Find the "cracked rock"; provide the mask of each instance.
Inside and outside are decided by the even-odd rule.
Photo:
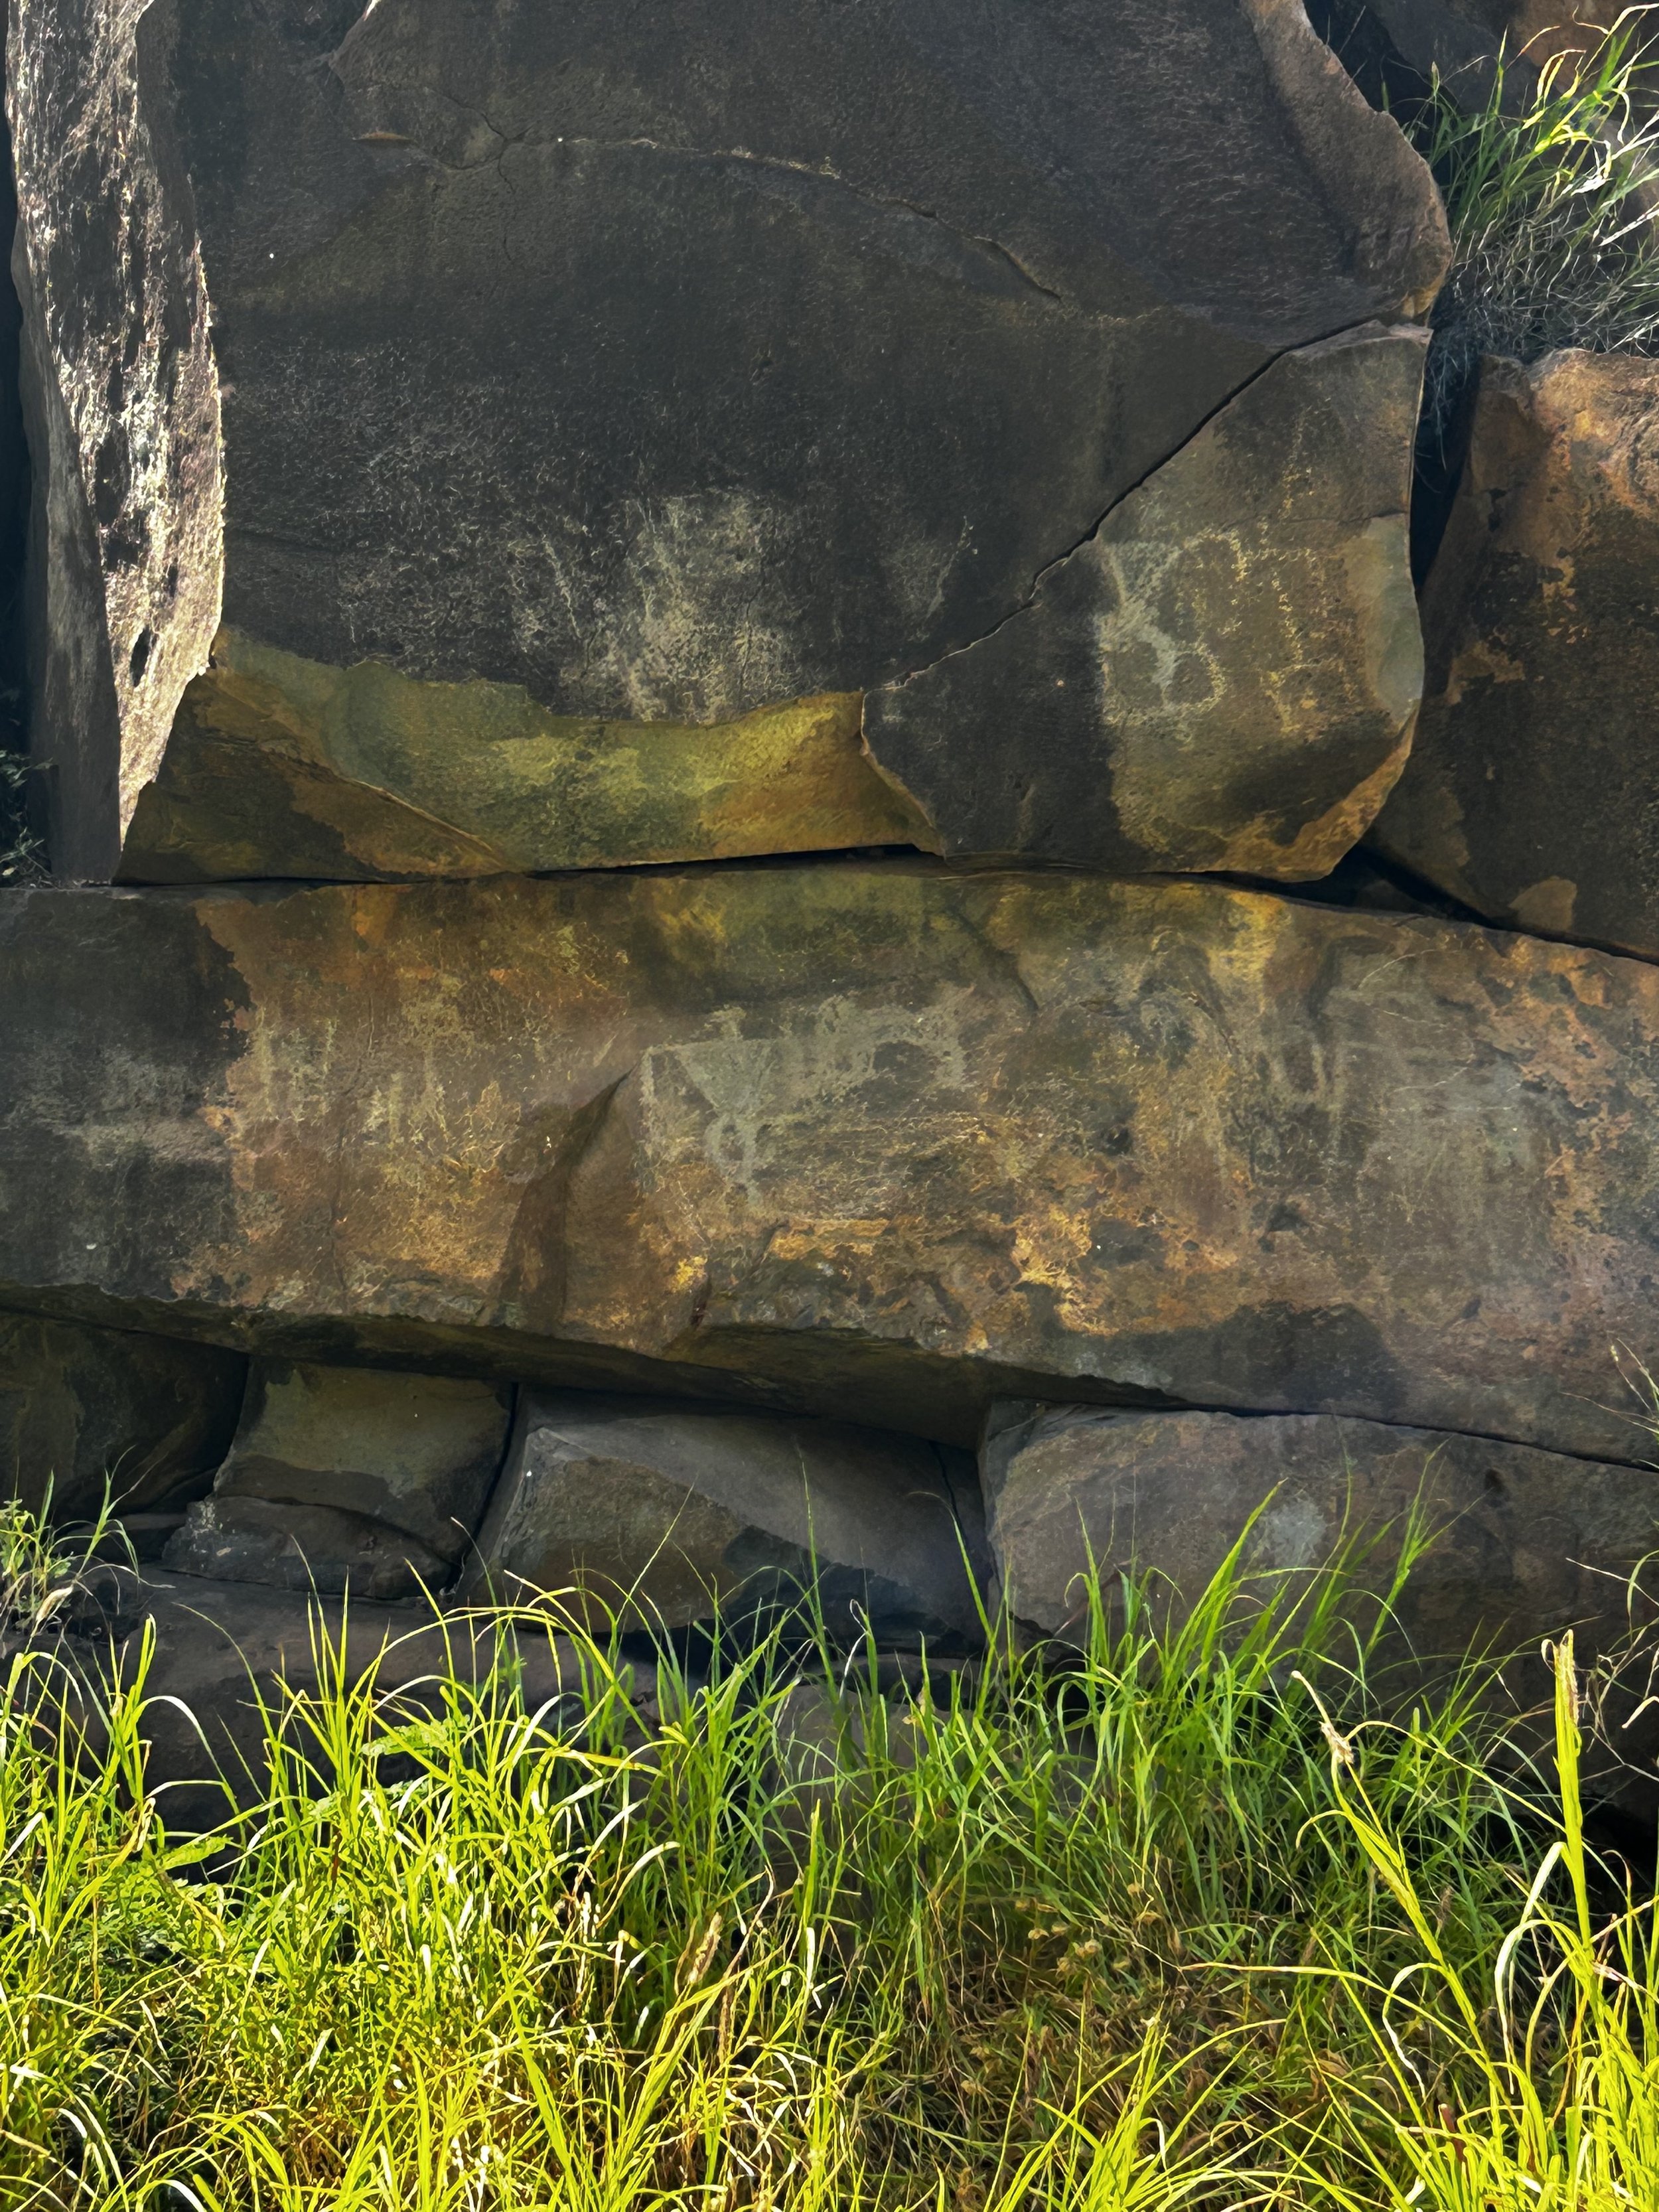
[[[418,1538],[434,1557],[452,1565],[459,1559],[474,1530],[501,1462],[511,1416],[511,1392],[486,1382],[363,1368],[256,1361],[235,1441],[214,1486],[216,1500],[239,1498],[343,1510]]]
[[[1421,689],[1422,651],[1407,544],[1411,459],[1427,334],[1414,326],[1371,327],[1279,357],[1109,515],[1091,538],[1042,575],[1030,605],[981,641],[869,697],[865,723],[871,754],[937,824],[947,854],[1005,854],[1133,872],[1223,870],[1282,879],[1322,877],[1364,833],[1405,765]]]
[[[48,0],[17,14],[11,88],[37,498],[35,744],[55,767],[53,851],[64,873],[139,881],[491,874],[875,845],[959,846],[957,787],[925,803],[860,743],[860,699],[997,631],[1050,570],[1284,353],[1426,308],[1445,266],[1445,226],[1428,172],[1312,34],[1297,0],[1031,0],[1012,10],[863,0],[856,33],[813,0],[696,0],[666,13],[603,0],[384,0],[374,9],[175,0],[137,15],[105,0]],[[1322,821],[1352,715],[1306,723],[1307,792],[1270,791],[1256,812]],[[961,793],[1006,773],[1005,702],[957,707],[951,752]],[[1382,403],[1353,431],[1384,476],[1408,443]],[[1159,621],[1177,632],[1215,604],[1189,565]],[[1054,640],[1057,678],[1087,651],[1093,611]],[[1346,605],[1349,555],[1334,540],[1312,556]]]
[[[549,1594],[622,1626],[673,1629],[708,1619],[804,1605],[818,1614],[834,1642],[856,1647],[868,1631],[881,1644],[973,1649],[982,1640],[975,1577],[984,1573],[982,1516],[971,1456],[915,1438],[853,1425],[634,1398],[568,1392],[526,1395],[512,1450],[480,1534],[474,1589],[515,1602]]]
[[[1430,680],[1411,762],[1372,833],[1382,852],[1494,921],[1659,957],[1659,782],[1653,766],[1653,702],[1659,690],[1659,364],[1636,356],[1565,351],[1530,367],[1490,359],[1482,367],[1468,459],[1455,507],[1424,597]]]
[[[1603,1459],[1650,1459],[1653,1440],[1623,1414],[1611,1346],[1659,1368],[1652,1277],[1659,1218],[1659,969],[1648,963],[1432,918],[1343,910],[1207,883],[946,868],[914,860],[420,884],[154,890],[26,889],[0,902],[0,1304],[249,1346],[268,1357],[434,1365],[549,1386],[652,1389],[830,1415],[967,1443],[994,1395],[1316,1411],[1491,1434]]]
[[[980,1462],[1000,1587],[1018,1618],[1065,1641],[1085,1638],[1095,1584],[1112,1609],[1115,1582],[1127,1571],[1149,1577],[1153,1609],[1194,1603],[1242,1538],[1240,1568],[1255,1598],[1293,1601],[1304,1571],[1322,1565],[1344,1542],[1365,1548],[1353,1568],[1361,1590],[1387,1595],[1414,1507],[1437,1535],[1397,1597],[1397,1623],[1420,1658],[1455,1656],[1479,1647],[1504,1650],[1577,1627],[1582,1652],[1626,1628],[1627,1579],[1659,1534],[1659,1482],[1650,1469],[1592,1462],[1480,1437],[1319,1416],[1241,1418],[1225,1413],[1109,1413],[1091,1406],[1002,1403],[992,1410]]]

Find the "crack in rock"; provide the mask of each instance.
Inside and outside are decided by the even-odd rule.
[[[1303,351],[1367,327],[1376,318],[1367,318],[1360,323],[1342,325],[1316,336],[1294,348],[1280,349],[1234,387],[1186,432],[1180,443],[1161,455],[1110,501],[1074,542],[1048,560],[1034,574],[1027,592],[988,629],[875,688],[884,690],[896,690],[927,676],[948,661],[985,645],[1035,605],[1045,580],[1094,540],[1120,505],[1142,489],[1183,452],[1214,422],[1288,355]]]

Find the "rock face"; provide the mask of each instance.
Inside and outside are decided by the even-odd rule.
[[[1006,853],[1134,871],[1224,869],[1274,878],[1323,876],[1362,834],[1404,767],[1422,684],[1422,649],[1407,543],[1411,466],[1426,333],[1375,325],[1281,357],[1211,420],[1176,456],[1116,505],[1087,543],[1042,574],[1029,604],[984,638],[869,698],[865,721],[872,754],[924,807],[947,853]],[[996,739],[964,749],[963,732],[988,723]]]
[[[240,1407],[246,1361],[237,1352],[171,1340],[0,1311],[0,1492],[38,1509],[50,1494],[55,1519],[73,1522],[96,1513],[108,1487],[126,1510],[142,1510],[165,1498],[204,1487],[225,1453]]]
[[[1652,1443],[1620,1413],[1610,1346],[1659,1365],[1654,1257],[1659,1230],[1659,970],[1589,951],[1442,922],[1336,910],[1211,885],[948,872],[919,861],[275,892],[25,890],[0,902],[0,1297],[72,1317],[165,1328],[301,1359],[416,1359],[544,1384],[649,1389],[813,1410],[967,1443],[994,1395],[1330,1412],[1490,1434],[1602,1458],[1650,1456]]]
[[[162,1555],[166,1569],[224,1582],[272,1585],[295,1592],[355,1595],[381,1602],[397,1602],[441,1591],[453,1577],[453,1560],[442,1559],[416,1538],[377,1519],[328,1506],[217,1493],[191,1506],[182,1527],[168,1540]]]
[[[227,1784],[253,1803],[252,1778],[264,1773],[267,1715],[282,1711],[285,1690],[306,1697],[318,1693],[319,1640],[325,1639],[345,1681],[359,1686],[372,1676],[380,1717],[416,1716],[430,1703],[432,1677],[447,1669],[472,1686],[517,1676],[526,1711],[542,1711],[549,1726],[578,1724],[584,1673],[580,1655],[544,1620],[526,1614],[484,1618],[381,1605],[356,1588],[347,1602],[307,1589],[303,1593],[155,1571],[137,1578],[121,1576],[121,1603],[112,1620],[89,1636],[58,1638],[53,1652],[101,1693],[112,1675],[132,1682],[143,1622],[155,1621],[155,1644],[146,1685],[147,1772],[152,1785],[166,1784],[168,1824],[186,1835],[194,1820],[222,1820]],[[618,1670],[635,1701],[648,1700],[652,1684],[648,1668]],[[301,1729],[297,1745],[303,1756],[315,1751]],[[185,1784],[206,1784],[200,1797]]]
[[[1017,1616],[1062,1639],[1086,1633],[1090,1583],[1132,1567],[1157,1575],[1189,1603],[1203,1590],[1261,1506],[1241,1564],[1246,1574],[1284,1577],[1324,1563],[1344,1534],[1379,1540],[1359,1571],[1367,1585],[1387,1592],[1404,1518],[1418,1500],[1443,1532],[1412,1575],[1400,1598],[1400,1623],[1421,1657],[1448,1656],[1478,1645],[1503,1649],[1587,1623],[1589,1643],[1625,1624],[1625,1580],[1659,1535],[1659,1475],[1645,1468],[1602,1465],[1483,1438],[1317,1416],[1239,1419],[1224,1413],[1108,1413],[1091,1407],[1004,1405],[994,1411],[981,1460],[1000,1585]]]
[[[859,701],[1014,626],[1020,699],[1071,690],[1060,785],[1184,741],[1217,747],[1252,694],[1246,659],[1273,640],[1273,595],[1311,592],[1308,655],[1238,789],[1213,765],[1148,839],[1097,805],[1065,851],[1158,867],[1173,850],[1262,842],[1294,873],[1309,826],[1371,805],[1410,707],[1394,545],[1415,341],[1370,344],[1356,398],[1329,390],[1358,365],[1312,356],[1240,412],[1164,484],[1164,466],[1284,355],[1425,308],[1445,267],[1445,226],[1426,170],[1316,40],[1296,0],[1119,0],[1107,26],[1079,0],[1033,0],[1013,13],[866,0],[854,38],[813,0],[696,0],[660,21],[625,7],[409,0],[273,13],[251,0],[186,0],[137,15],[101,0],[15,10],[12,88],[32,439],[39,458],[35,738],[55,767],[57,864],[81,877],[490,872],[902,842],[1036,852],[1067,809],[1063,788],[1037,794],[1029,847],[1011,811],[1006,695],[927,682],[860,740]],[[1328,513],[1288,495],[1251,532],[1224,500],[1261,497],[1264,435],[1311,459],[1338,421],[1356,449]],[[1190,642],[1240,562],[1241,633],[1207,659]],[[1124,535],[1077,552],[1138,486]],[[1180,531],[1200,532],[1206,557],[1176,557]],[[920,805],[902,762],[927,764]]]
[[[216,1507],[233,1498],[285,1504],[359,1516],[416,1538],[434,1559],[453,1566],[463,1555],[501,1466],[512,1413],[511,1391],[481,1382],[383,1370],[255,1362],[235,1441],[214,1486]]]
[[[217,637],[212,671],[186,692],[161,773],[142,794],[125,842],[123,874],[148,883],[273,876],[368,879],[436,874],[461,877],[773,852],[937,842],[921,810],[877,772],[861,747],[860,696],[830,694],[762,708],[711,730],[689,723],[613,723],[549,714],[520,686],[419,683],[377,661],[338,670],[257,646],[227,629]]]
[[[669,1628],[796,1599],[812,1590],[830,1637],[856,1646],[870,1631],[883,1643],[975,1648],[981,1634],[974,1575],[984,1573],[983,1531],[974,1462],[967,1454],[858,1426],[569,1392],[526,1395],[509,1461],[480,1534],[475,1594],[491,1588],[510,1602],[565,1592],[623,1625]]]
[[[1653,701],[1659,688],[1659,365],[1644,359],[1568,351],[1528,368],[1493,360],[1483,364],[1467,467],[1424,603],[1430,655],[1428,691],[1410,765],[1373,833],[1382,849],[1480,912],[1512,924],[1659,957],[1659,810],[1652,757]]]

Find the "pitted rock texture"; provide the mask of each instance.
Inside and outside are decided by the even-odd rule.
[[[1111,1606],[1113,1582],[1127,1571],[1148,1577],[1154,1605],[1194,1603],[1243,1537],[1240,1567],[1257,1596],[1293,1601],[1304,1571],[1322,1568],[1346,1543],[1359,1589],[1387,1598],[1413,1510],[1437,1534],[1395,1598],[1397,1626],[1423,1659],[1527,1644],[1574,1627],[1585,1650],[1626,1628],[1627,1580],[1659,1535],[1659,1475],[1647,1468],[1594,1463],[1490,1439],[1322,1416],[1243,1419],[1217,1413],[1106,1413],[1092,1407],[1012,1404],[993,1409],[981,1462],[1000,1589],[1018,1618],[1062,1639],[1085,1640],[1096,1583]]]
[[[163,1498],[206,1487],[235,1430],[247,1364],[240,1354],[209,1346],[0,1311],[0,1495],[16,1497],[37,1511],[50,1499],[53,1520],[61,1524],[94,1516],[109,1494],[127,1511],[141,1511]]]
[[[480,1376],[747,1399],[969,1443],[992,1395],[1322,1411],[1492,1434],[1605,1459],[1650,1457],[1652,1441],[1624,1418],[1610,1346],[1659,1366],[1654,1287],[1659,1216],[1659,969],[1580,948],[1433,921],[1340,911],[1220,886],[944,869],[920,861],[244,892],[27,890],[0,904],[0,1297],[59,1314],[190,1334],[306,1360],[438,1360]]]
[[[869,1632],[883,1644],[975,1649],[983,1641],[977,1583],[987,1571],[976,1468],[967,1453],[843,1422],[818,1421],[595,1394],[526,1394],[510,1455],[478,1540],[476,1570],[462,1593],[531,1603],[544,1595],[590,1612],[596,1625],[673,1629],[714,1617],[805,1606],[835,1642],[856,1647]]]
[[[1364,832],[1404,767],[1422,686],[1422,645],[1410,576],[1407,508],[1426,332],[1378,325],[1279,357],[1144,484],[1116,505],[1089,541],[1042,574],[1031,603],[983,640],[870,697],[865,721],[872,752],[940,827],[946,853],[1011,853],[1133,871],[1226,870],[1279,878],[1322,877]],[[978,726],[985,738],[965,750],[961,732]]]
[[[27,578],[31,744],[47,773],[36,786],[54,867],[70,878],[106,879],[114,869],[139,791],[156,775],[184,686],[205,666],[220,614],[224,542],[220,400],[191,185],[175,137],[167,79],[172,11],[100,0],[74,0],[48,15],[19,6],[9,9],[5,91],[19,212],[10,267],[22,309],[21,393],[33,481]]]
[[[1483,364],[1465,476],[1424,600],[1429,684],[1411,763],[1372,833],[1382,850],[1481,913],[1517,926],[1659,957],[1659,782],[1652,744],[1653,702],[1659,694],[1659,364],[1632,356],[1565,351],[1528,368],[1493,359]]]
[[[1427,307],[1446,265],[1444,220],[1425,168],[1315,38],[1297,0],[1031,0],[1013,12],[872,0],[825,15],[817,0],[697,0],[669,14],[630,4],[419,0],[273,9],[255,0],[186,0],[105,24],[96,0],[13,11],[21,228],[53,557],[46,575],[45,751],[86,750],[85,809],[60,842],[76,872],[113,859],[141,784],[162,771],[128,872],[398,874],[412,867],[554,866],[811,848],[888,839],[909,804],[824,724],[792,773],[732,795],[749,716],[867,692],[973,644],[1030,601],[1039,579],[1281,353]],[[374,685],[368,667],[433,690],[376,726],[316,713],[323,694]],[[210,637],[222,519],[224,634],[189,703],[177,767],[160,762],[158,734]],[[967,787],[1006,735],[988,712],[956,733]],[[667,752],[685,787],[672,805],[640,793],[641,766]],[[148,349],[136,393],[108,372],[134,332]],[[1401,459],[1387,411],[1364,428],[1384,472]],[[563,781],[565,811],[520,805],[526,781]],[[78,318],[64,306],[82,262],[95,276]],[[173,568],[176,540],[178,617],[154,604]],[[906,842],[955,839],[943,816]],[[99,474],[118,447],[146,465]],[[245,671],[269,690],[248,714]]]
[[[512,1415],[511,1391],[481,1382],[367,1369],[255,1362],[234,1442],[214,1485],[216,1502],[239,1498],[343,1510],[416,1537],[435,1558],[453,1565],[467,1547],[501,1466]]]

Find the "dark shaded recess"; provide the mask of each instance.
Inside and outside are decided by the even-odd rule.
[[[1270,882],[1243,876],[1224,876],[1208,878],[1312,904],[1350,909],[1411,915],[1422,915],[1489,927],[1491,920],[1443,891],[1425,878],[1367,847],[1355,846],[1322,878],[1300,883]]]
[[[1309,20],[1373,106],[1394,115],[1409,137],[1431,91],[1430,66],[1466,80],[1470,101],[1484,100],[1492,82],[1484,65],[1468,58],[1480,45],[1496,43],[1447,8],[1425,0],[1389,9],[1394,24],[1407,22],[1419,33],[1408,57],[1396,40],[1395,30],[1366,0],[1306,0]],[[1420,592],[1443,536],[1468,451],[1471,391],[1462,392],[1449,412],[1443,404],[1431,410],[1428,397],[1437,391],[1433,341],[1416,447],[1410,521],[1410,555],[1413,584]],[[1511,62],[1509,68],[1518,94],[1524,91],[1533,75],[1524,64]],[[1443,194],[1448,179],[1436,173]]]
[[[1425,399],[1416,439],[1410,519],[1410,559],[1413,586],[1421,593],[1448,526],[1468,455],[1474,409],[1476,381],[1473,374],[1463,380],[1448,416],[1438,420],[1433,403],[1432,359],[1437,341],[1431,337],[1431,377],[1425,379]]]
[[[1364,0],[1306,0],[1306,12],[1313,28],[1334,53],[1372,106],[1394,113],[1403,120],[1426,98],[1430,88],[1426,75],[1402,53],[1383,21]]]
[[[35,872],[27,821],[27,784],[23,585],[30,498],[30,474],[20,392],[21,306],[11,277],[10,258],[16,222],[16,204],[9,137],[0,102],[0,240],[5,257],[0,270],[0,886]]]

